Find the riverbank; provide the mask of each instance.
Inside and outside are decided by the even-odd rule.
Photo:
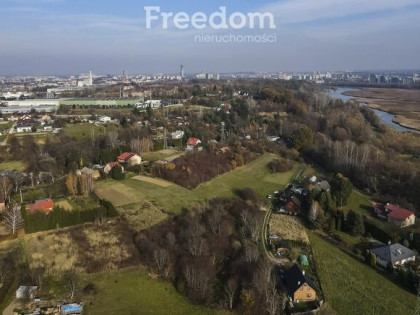
[[[356,90],[344,91],[343,94],[347,97],[351,97],[358,102],[367,104],[370,108],[392,115],[392,122],[411,131],[420,132],[420,90],[383,89],[363,89],[361,90]]]

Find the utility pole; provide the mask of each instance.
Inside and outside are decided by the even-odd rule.
[[[166,126],[164,129],[164,149],[167,149],[167,139]]]

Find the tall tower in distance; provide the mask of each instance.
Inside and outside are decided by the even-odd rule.
[[[184,67],[181,63],[180,69],[180,73],[181,79],[184,79]]]
[[[90,69],[89,80],[89,85],[92,86],[93,84],[93,79],[92,72]]]

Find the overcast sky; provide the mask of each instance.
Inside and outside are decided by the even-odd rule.
[[[156,0],[1,0],[0,15],[0,75],[29,74],[77,74],[91,69],[96,73],[120,73],[123,69],[128,73],[154,73],[158,72],[177,73],[182,62],[186,72],[212,71],[217,72],[254,71],[371,70],[420,69],[420,0],[283,0],[277,1],[255,0],[170,1]],[[172,25],[165,30],[155,21],[152,29],[146,29],[146,19],[145,6],[160,6],[162,11],[175,12],[184,11],[191,15],[200,10],[208,15],[219,10],[219,6],[227,6],[228,15],[237,10],[245,14],[249,12],[271,12],[275,17],[276,29],[252,30],[246,28],[242,30],[197,30],[191,27],[184,30],[177,30]],[[207,44],[194,42],[194,36],[202,34],[220,35],[225,34],[261,34],[277,35],[277,43]]]

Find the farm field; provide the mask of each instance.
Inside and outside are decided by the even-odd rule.
[[[337,313],[345,315],[360,314],[413,314],[416,301],[416,297],[398,286],[380,274],[375,270],[351,257],[332,244],[310,231],[308,234],[312,247],[317,268],[318,275],[321,281],[326,300],[333,308]]]
[[[161,206],[165,209],[174,212],[178,212],[192,204],[216,197],[233,196],[236,190],[248,187],[254,188],[261,197],[274,191],[283,189],[293,176],[298,168],[298,163],[291,171],[280,174],[270,174],[266,164],[276,156],[269,154],[265,154],[248,164],[230,172],[217,177],[208,182],[202,184],[192,191],[174,184],[168,187],[158,187],[153,184],[129,178],[122,181],[107,180],[98,182],[95,191],[99,197],[108,200],[118,207],[147,200]]]
[[[156,279],[152,279],[148,274],[145,268],[141,267],[136,269],[104,274],[87,275],[82,278],[84,283],[92,283],[96,286],[98,293],[88,300],[93,303],[87,305],[85,314],[93,315],[100,314],[118,315],[121,314],[174,314],[230,314],[227,312],[220,312],[202,307],[192,305],[187,299],[177,292],[171,283]]]

